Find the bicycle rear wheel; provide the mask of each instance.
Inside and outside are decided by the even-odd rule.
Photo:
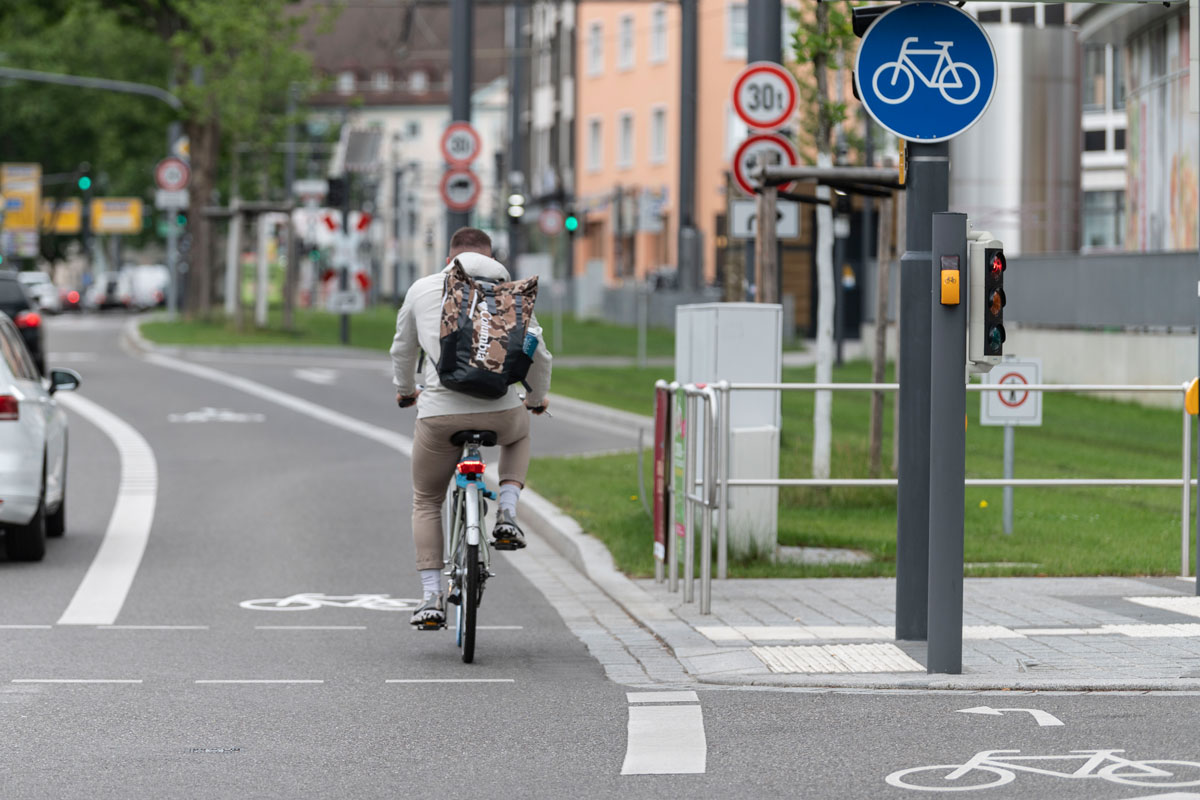
[[[472,663],[474,654],[477,610],[481,592],[480,579],[479,545],[465,545],[466,562],[463,566],[462,589],[460,600],[461,618],[461,635],[462,659],[464,663]]]

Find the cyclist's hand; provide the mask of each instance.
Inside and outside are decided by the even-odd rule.
[[[418,398],[421,393],[421,389],[417,389],[413,394],[407,396],[397,391],[397,403],[400,408],[407,408],[412,406],[416,403]]]
[[[526,403],[526,408],[532,413],[536,415],[541,415],[547,411],[549,404],[549,398],[545,398],[540,406],[531,406]]]

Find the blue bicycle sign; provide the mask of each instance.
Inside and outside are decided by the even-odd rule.
[[[859,94],[872,117],[887,130],[907,140],[930,142],[944,141],[965,131],[984,114],[994,93],[997,72],[994,50],[985,32],[970,15],[944,2],[906,2],[881,15],[864,35],[856,60],[855,79]]]

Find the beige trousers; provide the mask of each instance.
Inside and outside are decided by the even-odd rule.
[[[501,451],[499,465],[500,482],[514,481],[524,486],[530,458],[529,413],[522,405],[507,411],[449,415],[420,418],[416,422],[412,457],[413,499],[412,524],[417,570],[443,567],[444,546],[441,511],[448,487],[463,449],[450,443],[450,437],[461,430],[488,430],[496,432]]]

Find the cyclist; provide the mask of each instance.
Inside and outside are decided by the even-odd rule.
[[[441,511],[446,492],[462,449],[450,443],[452,433],[469,429],[495,431],[501,447],[499,505],[492,543],[496,549],[513,550],[525,547],[524,535],[516,520],[517,503],[525,481],[530,457],[529,419],[524,409],[540,414],[546,410],[551,376],[551,354],[547,350],[534,314],[527,329],[539,339],[526,380],[528,391],[523,404],[514,385],[505,396],[493,400],[481,399],[445,388],[439,382],[434,354],[439,353],[443,289],[447,269],[413,282],[399,311],[391,352],[398,403],[402,408],[416,403],[417,413],[412,454],[413,505],[412,524],[417,566],[422,583],[423,603],[413,614],[410,623],[423,628],[429,623],[445,624],[445,604],[441,581],[444,548]],[[457,259],[470,276],[496,282],[510,281],[508,270],[492,257],[491,240],[485,232],[474,228],[461,228],[451,236],[447,266]],[[422,390],[413,379],[421,351],[426,354]]]

